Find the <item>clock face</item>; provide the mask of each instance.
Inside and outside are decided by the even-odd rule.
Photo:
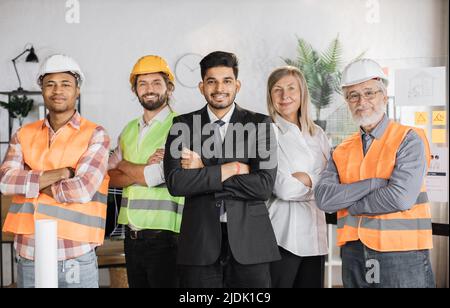
[[[175,73],[177,81],[183,86],[189,88],[196,88],[201,80],[200,65],[199,64],[203,57],[201,55],[193,53],[189,53],[180,57],[177,61],[175,65]]]

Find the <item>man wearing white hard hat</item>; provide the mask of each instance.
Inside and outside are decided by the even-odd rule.
[[[75,107],[85,77],[76,61],[66,55],[53,55],[45,60],[41,67],[37,78],[48,113],[46,119],[21,127],[13,137],[6,157],[0,169],[0,189],[3,194],[13,196],[13,201],[4,225],[3,231],[13,233],[15,237],[14,245],[18,262],[18,287],[31,288],[35,286],[34,263],[35,252],[34,231],[35,220],[48,219],[57,221],[58,284],[60,288],[98,288],[98,272],[95,248],[103,243],[106,214],[108,185],[109,179],[106,173],[110,140],[104,128],[81,117]]]
[[[175,78],[166,61],[161,57],[154,55],[147,55],[139,59],[134,66],[130,75],[130,82],[131,88],[143,108],[143,114],[126,125],[119,138],[118,145],[109,161],[109,172],[112,187],[123,188],[121,207],[118,222],[126,226],[125,249],[128,282],[130,288],[173,288],[177,286],[176,266],[177,244],[181,222],[184,198],[171,196],[165,184],[165,179],[163,169],[164,145],[174,118],[176,114],[170,106],[170,99],[175,88]]]
[[[430,262],[429,251],[432,247],[432,233],[430,209],[424,181],[429,164],[430,154],[428,142],[423,130],[402,125],[389,119],[385,113],[388,100],[386,87],[388,80],[379,64],[369,59],[361,59],[351,63],[344,69],[342,77],[342,90],[354,120],[360,127],[360,131],[347,139],[335,149],[324,173],[316,188],[315,195],[319,209],[329,212],[338,212],[337,244],[342,248],[342,274],[344,287],[411,287],[435,287],[434,277]]]

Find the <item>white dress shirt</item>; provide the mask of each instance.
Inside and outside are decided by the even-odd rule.
[[[208,116],[209,114],[210,123],[213,123],[219,120],[223,121],[225,123],[224,125],[220,127],[220,132],[222,140],[223,143],[227,130],[232,116],[235,109],[235,104],[233,103],[232,107],[225,116],[221,119],[220,119],[213,113],[208,104],[207,108]]]
[[[220,119],[213,113],[208,104],[207,108],[208,116],[209,114],[210,123],[213,123],[219,120],[223,121],[225,124],[220,127],[220,132],[221,138],[223,143],[231,118],[235,109],[235,104],[233,103],[232,107],[226,115],[221,119]],[[220,217],[220,221],[226,223],[227,221],[227,215],[225,211]]]
[[[296,255],[304,257],[308,256],[327,255],[327,229],[324,212],[320,211],[316,206],[313,190],[319,179],[321,172],[325,169],[330,153],[330,144],[323,130],[317,126],[316,135],[310,136],[308,132],[302,132],[298,126],[291,123],[277,115],[275,122],[278,146],[278,169],[274,189],[274,195],[268,203],[269,213],[277,240],[278,245]],[[306,186],[291,175],[297,172],[306,172],[312,180],[312,189]]]

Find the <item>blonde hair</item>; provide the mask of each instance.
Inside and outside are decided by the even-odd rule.
[[[309,111],[309,107],[311,103],[309,91],[307,85],[306,80],[303,74],[298,68],[291,66],[284,66],[276,69],[271,73],[268,79],[267,88],[267,106],[269,114],[275,122],[276,115],[280,115],[276,110],[274,104],[272,100],[271,92],[276,83],[281,79],[286,76],[294,76],[298,80],[300,88],[300,106],[298,111],[299,119],[302,131],[306,131],[312,136],[316,134],[317,127],[311,118]]]

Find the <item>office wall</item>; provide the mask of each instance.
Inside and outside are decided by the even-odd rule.
[[[82,93],[82,105],[83,115],[105,126],[115,140],[126,122],[140,113],[140,106],[130,91],[128,76],[133,65],[140,56],[151,53],[163,55],[172,67],[184,53],[197,53],[203,55],[215,50],[226,50],[235,52],[240,57],[242,88],[237,101],[247,108],[265,112],[265,85],[267,76],[274,67],[283,64],[281,57],[296,57],[296,36],[304,38],[318,49],[324,49],[338,33],[343,44],[346,62],[365,50],[368,57],[372,57],[391,68],[445,64],[447,51],[448,35],[444,26],[446,0],[276,0],[239,0],[219,1],[197,0],[184,1],[168,0],[78,0],[80,7],[80,23],[70,24],[66,22],[66,14],[72,11],[65,6],[74,0],[0,0],[0,90],[10,90],[18,87],[17,80],[10,60],[20,53],[27,43],[32,43],[41,59],[52,53],[61,52],[71,55],[79,61],[87,76],[87,81]],[[204,102],[197,89],[186,88],[178,84],[175,94],[175,107],[180,112],[186,112],[202,107]],[[37,89],[33,81],[39,64],[27,63],[20,59],[18,65],[25,89]]]

